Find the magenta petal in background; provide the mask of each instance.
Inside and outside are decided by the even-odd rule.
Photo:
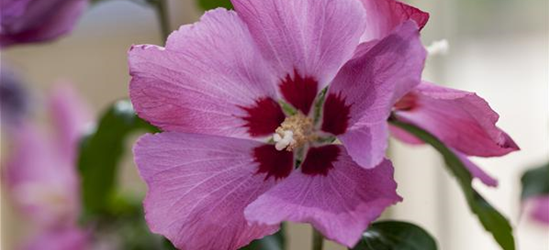
[[[355,161],[362,166],[368,168],[376,166],[383,158],[385,152],[387,140],[387,127],[386,122],[395,101],[420,83],[421,73],[423,69],[426,53],[419,39],[419,32],[415,23],[410,21],[405,23],[388,36],[372,46],[371,44],[358,51],[362,56],[357,57],[345,64],[332,83],[328,91],[324,109],[322,129],[327,132],[338,135]],[[348,115],[344,117],[339,117],[347,109]],[[332,125],[326,127],[327,122]]]
[[[63,156],[71,161],[76,164],[77,151],[80,140],[86,131],[92,124],[92,118],[90,109],[82,100],[82,99],[69,84],[61,85],[55,87],[50,95],[49,105],[51,118],[51,121],[55,130],[56,139],[59,144],[57,147]]]
[[[51,230],[46,231],[30,239],[29,243],[23,246],[22,250],[86,250],[90,249],[90,235],[86,232],[80,229],[73,227],[68,227],[64,228],[59,228]]]
[[[339,69],[352,55],[365,28],[365,13],[359,1],[355,0],[260,0],[232,0],[234,6],[239,15],[247,24],[265,59],[269,61],[280,79],[297,72],[302,77],[312,77],[319,83],[318,92],[327,85],[333,78]]]
[[[424,82],[410,93],[412,101],[411,106],[403,110],[396,110],[395,113],[398,119],[412,123],[430,132],[442,141],[448,146],[464,154],[471,156],[481,156],[485,157],[496,156],[500,156],[519,149],[513,140],[503,131],[495,125],[499,117],[490,107],[487,102],[473,93],[464,91],[447,88]]]
[[[68,86],[57,87],[50,96],[50,113],[55,131],[54,136],[50,136],[30,121],[24,120],[20,126],[13,128],[10,134],[11,148],[11,154],[5,163],[5,181],[15,203],[31,221],[42,227],[57,227],[61,225],[72,225],[78,219],[79,211],[79,201],[78,179],[76,171],[76,149],[80,136],[88,123],[90,115],[86,109],[81,109],[84,105],[72,89]]]
[[[530,214],[531,218],[539,222],[549,225],[549,196],[542,196],[538,197],[535,197],[530,199],[533,205],[533,209]]]
[[[68,159],[60,158],[56,149],[56,145],[34,125],[26,124],[20,126],[16,132],[12,133],[11,155],[4,164],[5,169],[4,176],[7,187],[10,191],[11,198],[24,215],[37,225],[47,227],[62,224],[70,224],[76,221],[78,211],[77,184],[75,171]]]
[[[253,155],[254,149],[263,145],[256,141],[214,136],[167,132],[159,134],[143,136],[136,144],[134,150],[135,160],[141,176],[147,184],[149,189],[144,203],[146,218],[151,231],[165,236],[179,248],[184,249],[236,249],[246,245],[253,240],[273,233],[279,228],[278,224],[266,225],[250,224],[244,217],[244,208],[276,183],[274,178],[265,178],[266,174],[258,173],[259,167]]]
[[[130,97],[139,116],[166,131],[172,131],[218,135],[245,138],[250,137],[245,119],[249,114],[245,108],[252,108],[262,100],[270,100],[276,102],[277,96],[275,87],[276,81],[266,65],[246,26],[234,12],[221,9],[217,9],[206,13],[197,24],[181,26],[179,31],[172,33],[168,39],[166,48],[149,45],[134,46],[129,52],[129,65],[132,78],[130,86]],[[262,117],[268,121],[278,119],[279,113],[274,112],[271,116]],[[268,133],[271,135],[278,124]]]
[[[0,18],[0,48],[6,47],[11,45],[35,42],[41,42],[55,39],[62,35],[69,33],[74,27],[88,4],[88,0],[5,0],[0,3],[2,14]]]
[[[310,223],[327,238],[350,247],[354,246],[359,240],[361,235],[371,222],[377,218],[387,207],[401,200],[396,191],[396,184],[393,179],[393,169],[391,163],[387,160],[383,161],[380,165],[373,169],[367,170],[356,164],[346,153],[344,147],[338,146],[340,150],[340,156],[326,175],[319,174],[315,175],[304,174],[300,171],[294,171],[288,178],[261,196],[247,207],[245,211],[246,218],[252,222],[257,222],[269,225],[277,225],[283,221]]]
[[[369,41],[382,38],[392,32],[394,28],[409,20],[414,20],[421,30],[424,27],[429,19],[429,14],[405,3],[394,0],[361,0],[362,3],[366,11],[366,21],[367,25],[364,33],[361,38],[361,41]]]

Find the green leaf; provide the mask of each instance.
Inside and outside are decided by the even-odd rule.
[[[523,174],[521,180],[522,184],[522,188],[521,199],[523,200],[531,197],[543,195],[549,195],[549,162],[543,166],[530,170]]]
[[[277,233],[267,236],[261,239],[253,241],[247,246],[240,249],[241,250],[281,250],[285,249],[286,239],[285,241],[284,230],[284,224]]]
[[[448,169],[456,178],[465,196],[467,202],[472,212],[477,215],[484,228],[491,233],[500,246],[505,250],[515,250],[515,245],[514,238],[512,234],[512,228],[508,220],[502,215],[481,196],[477,191],[473,189],[472,184],[473,177],[457,156],[437,138],[428,132],[416,126],[392,119],[389,121],[394,125],[401,128],[434,147],[443,157]]]
[[[222,7],[228,9],[233,9],[233,6],[230,0],[197,0],[198,6],[204,10],[208,10],[213,9],[220,7]]]
[[[359,242],[352,250],[437,250],[437,244],[435,240],[427,231],[416,225],[407,222],[397,221],[380,221],[372,224],[364,234]]]
[[[84,214],[85,217],[98,214],[107,213],[114,204],[118,204],[116,197],[116,191],[117,169],[121,159],[125,152],[126,141],[132,133],[139,130],[152,132],[156,132],[157,129],[137,117],[129,100],[122,100],[117,102],[103,114],[95,131],[89,134],[81,141],[80,152],[78,160],[78,167],[81,177],[81,186]]]

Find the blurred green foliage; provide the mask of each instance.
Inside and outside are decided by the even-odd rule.
[[[411,223],[399,221],[381,221],[372,224],[364,234],[358,244],[350,250],[437,250],[437,244],[434,238],[426,231],[420,227]]]
[[[220,7],[222,7],[228,9],[233,9],[233,6],[230,0],[197,0],[197,2],[198,6],[204,10],[208,10],[213,9]]]
[[[532,169],[528,171],[523,175],[521,179],[522,187],[521,199],[524,200],[533,197],[538,196],[549,195],[549,163],[547,163],[540,167]]]
[[[109,213],[112,208],[112,201],[117,194],[117,184],[118,168],[126,150],[126,142],[130,135],[138,131],[142,131],[157,132],[158,130],[144,121],[137,117],[129,100],[122,100],[117,102],[102,115],[98,123],[96,130],[86,136],[81,143],[78,161],[78,167],[81,178],[81,190],[84,215],[97,215],[103,213]]]
[[[280,230],[274,234],[270,235],[258,240],[256,240],[252,242],[247,246],[240,249],[241,250],[282,250],[286,249],[286,239],[284,233],[285,229],[284,231],[285,226],[283,225],[282,225]]]

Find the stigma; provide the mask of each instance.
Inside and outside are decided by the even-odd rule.
[[[275,148],[279,151],[285,150],[290,151],[303,147],[307,143],[316,139],[316,136],[314,132],[314,126],[313,119],[307,116],[300,112],[292,116],[286,117],[284,121],[275,131],[273,135],[273,139],[275,143]]]

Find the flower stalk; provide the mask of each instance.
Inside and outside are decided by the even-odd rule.
[[[313,228],[312,248],[312,250],[322,250],[323,248],[324,237],[323,236],[320,232]]]
[[[170,22],[168,10],[168,0],[156,0],[153,5],[155,6],[156,11],[159,21],[160,29],[162,37],[162,38],[165,42],[171,31],[170,26]]]

